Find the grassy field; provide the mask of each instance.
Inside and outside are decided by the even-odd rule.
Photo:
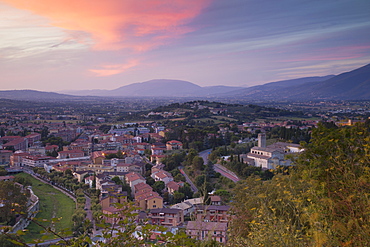
[[[72,215],[75,210],[75,204],[73,200],[58,190],[54,189],[53,187],[38,180],[34,178],[30,175],[25,173],[21,173],[16,175],[29,178],[32,182],[32,188],[34,193],[39,197],[40,201],[40,211],[36,217],[39,223],[46,227],[50,227],[57,232],[66,229],[72,229]],[[28,231],[24,237],[25,241],[30,242],[35,239],[50,239],[57,238],[53,235],[47,235],[47,237],[42,237],[47,234],[41,234],[40,231],[45,230],[32,221],[31,223],[27,228]],[[60,218],[61,216],[61,220],[53,224],[50,220],[53,218]]]

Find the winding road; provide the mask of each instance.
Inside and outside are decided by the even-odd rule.
[[[228,178],[235,182],[237,182],[240,180],[236,174],[225,167],[219,164],[214,164],[214,170],[219,173],[223,176]],[[205,166],[208,162],[208,155],[211,153],[212,149],[208,149],[199,153],[198,155],[203,158]]]

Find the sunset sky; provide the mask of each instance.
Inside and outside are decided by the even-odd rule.
[[[176,79],[189,81],[201,86],[221,85],[238,86],[250,86],[280,80],[311,76],[320,76],[345,72],[370,63],[370,0],[364,0],[100,0],[0,0],[0,90],[21,89],[32,89],[46,91],[93,89],[114,89],[124,85],[155,79]]]

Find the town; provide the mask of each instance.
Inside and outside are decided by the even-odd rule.
[[[233,189],[239,181],[255,174],[266,180],[293,165],[291,157],[305,150],[301,144],[310,142],[310,133],[322,120],[328,125],[343,126],[365,121],[367,117],[347,119],[342,116],[333,116],[330,110],[327,114],[287,110],[253,105],[241,105],[202,101],[194,101],[184,103],[175,103],[149,110],[140,111],[133,109],[123,115],[131,121],[126,123],[119,113],[113,113],[109,107],[98,113],[85,114],[92,110],[81,107],[85,113],[58,108],[54,111],[51,106],[28,112],[24,109],[4,108],[0,120],[0,164],[2,168],[0,179],[4,183],[17,183],[28,196],[20,210],[27,211],[26,216],[16,211],[1,218],[1,225],[9,227],[10,234],[26,229],[26,239],[31,242],[41,238],[33,219],[39,217],[38,212],[46,209],[41,198],[46,195],[37,193],[33,180],[51,185],[73,200],[68,221],[74,238],[88,233],[95,242],[106,242],[103,224],[118,232],[122,226],[122,219],[129,216],[122,214],[122,204],[136,214],[132,219],[137,233],[139,226],[149,225],[165,227],[150,231],[151,241],[160,241],[159,235],[168,232],[177,233],[182,231],[192,239],[204,241],[210,239],[222,244],[227,243],[229,226],[235,216],[230,203],[234,195]],[[50,234],[48,239],[64,240]],[[53,218],[59,218],[54,208]],[[133,114],[139,121],[133,121]],[[4,200],[2,209],[6,210]]]

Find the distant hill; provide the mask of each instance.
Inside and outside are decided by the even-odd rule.
[[[6,90],[4,91],[0,91],[0,98],[4,99],[21,100],[42,101],[49,101],[66,100],[70,100],[75,99],[78,97],[69,95],[56,93],[54,92],[45,92],[33,90]]]
[[[297,88],[292,92],[292,96],[296,98],[305,97],[313,97],[319,99],[334,99],[338,100],[343,99],[343,100],[356,99],[370,99],[370,64],[362,67],[351,71],[340,74],[330,79],[324,81],[320,83],[317,83],[310,85],[303,84],[301,89]]]
[[[139,83],[135,83],[118,88],[110,91],[112,96],[191,96],[197,91],[201,89],[201,87],[197,85],[187,81],[177,80],[169,80],[160,79],[156,80],[152,80],[144,82]]]
[[[227,95],[241,97],[247,97],[257,99],[268,97],[270,95],[275,95],[276,90],[284,90],[302,85],[302,84],[316,82],[320,82],[334,77],[336,75],[330,75],[326,76],[318,77],[320,76],[312,77],[307,77],[295,79],[285,80],[267,83],[266,84],[254,86],[242,89],[243,90],[232,91],[224,94],[224,96]]]
[[[370,99],[370,64],[360,68],[334,76],[316,77],[310,77],[293,80],[270,83],[258,86],[252,87],[237,91],[230,92],[224,96],[242,99],[246,101],[294,101],[298,100],[302,101],[313,100],[345,100]]]
[[[107,97],[156,97],[179,98],[179,97],[196,99],[205,98],[212,99],[239,100],[252,102],[261,101],[294,101],[298,100],[302,101],[313,100],[370,100],[370,64],[359,68],[336,76],[331,75],[320,77],[309,77],[273,82],[247,88],[242,87],[218,86],[202,87],[191,82],[179,80],[159,79],[127,85],[113,90],[94,90],[72,91],[63,91],[71,95],[49,92],[43,92],[32,90],[16,90],[0,91],[0,98],[18,100],[47,101],[74,100],[95,99],[96,96]],[[81,96],[93,96],[81,98]]]
[[[64,93],[75,95],[105,96],[126,97],[198,97],[209,96],[241,89],[240,87],[218,86],[202,87],[190,82],[181,80],[157,79],[148,81],[130,84],[113,90],[94,90],[72,91],[64,91]]]

